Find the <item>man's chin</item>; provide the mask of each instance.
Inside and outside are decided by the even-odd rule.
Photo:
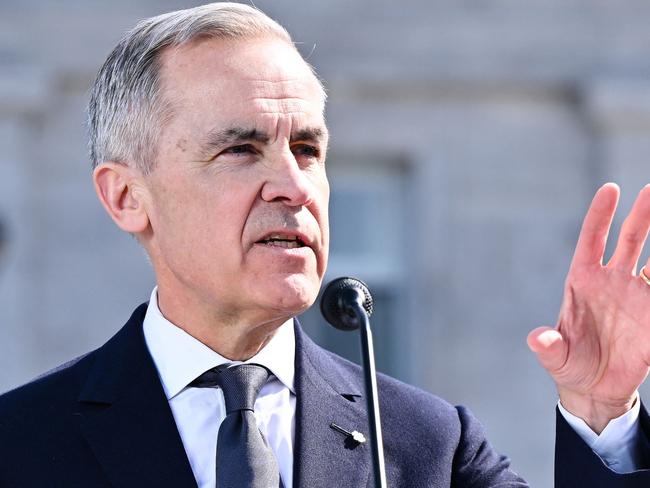
[[[287,316],[293,316],[298,315],[308,309],[316,301],[320,287],[320,280],[300,275],[290,275],[277,280],[272,280],[267,286],[267,293],[264,294],[272,300],[272,307]]]

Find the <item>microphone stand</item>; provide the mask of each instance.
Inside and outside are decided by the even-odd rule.
[[[342,300],[345,305],[345,309],[351,322],[355,322],[359,326],[365,386],[371,441],[372,456],[375,484],[376,488],[387,488],[386,480],[383,447],[378,399],[373,344],[369,318],[363,307],[362,295],[355,290],[346,290],[344,292],[350,291],[349,300]]]

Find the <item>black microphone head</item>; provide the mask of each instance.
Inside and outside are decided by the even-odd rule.
[[[369,290],[366,284],[360,280],[350,277],[341,277],[331,281],[326,287],[321,297],[320,306],[321,312],[325,319],[334,327],[341,330],[353,330],[358,328],[358,324],[352,325],[349,320],[345,320],[347,314],[344,308],[344,296],[351,292],[360,292],[363,297],[362,305],[368,316],[371,316],[373,311],[373,300]]]

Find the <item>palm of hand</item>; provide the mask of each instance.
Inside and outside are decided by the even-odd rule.
[[[599,401],[621,403],[628,400],[648,374],[648,351],[646,346],[650,322],[650,287],[628,272],[616,269],[584,267],[573,271],[567,281],[564,300],[557,327],[566,344],[566,356],[561,365],[552,365],[549,371],[560,388],[579,394],[590,395]]]

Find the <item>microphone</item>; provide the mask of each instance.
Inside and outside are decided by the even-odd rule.
[[[367,285],[358,279],[347,277],[341,277],[330,282],[325,289],[322,296],[320,304],[321,311],[324,317],[331,325],[340,330],[348,331],[358,329],[360,325],[357,315],[354,310],[355,304],[362,307],[369,318],[373,312],[373,300]]]
[[[371,442],[375,484],[376,488],[386,488],[386,481],[380,418],[372,337],[369,318],[373,311],[373,300],[367,285],[358,279],[347,277],[341,277],[330,282],[326,287],[321,298],[320,309],[325,319],[333,326],[338,329],[347,331],[359,329],[361,343],[364,377]]]

